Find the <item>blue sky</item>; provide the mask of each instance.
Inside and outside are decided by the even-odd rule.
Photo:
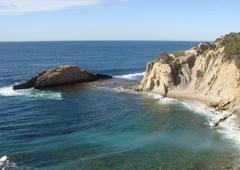
[[[240,32],[240,0],[0,0],[0,41],[28,41],[61,40],[190,40],[211,41],[223,34],[231,32]]]

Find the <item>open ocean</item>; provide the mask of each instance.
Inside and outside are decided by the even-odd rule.
[[[172,53],[175,51],[188,49],[198,42],[132,41],[77,41],[75,42],[36,42],[0,43],[0,169],[32,170],[33,169],[60,170],[64,169],[69,170],[158,170],[185,170],[189,169],[218,170],[227,168],[240,158],[239,146],[217,130],[210,127],[208,118],[197,109],[175,100],[167,99],[159,101],[156,95],[148,95],[124,90],[122,86],[138,83],[141,79],[148,61],[155,59],[158,54],[162,52]],[[74,64],[91,72],[111,74],[115,77],[111,80],[93,83],[86,86],[78,85],[57,89],[53,91],[26,90],[14,91],[10,88],[15,84],[31,78],[39,72],[63,64]]]

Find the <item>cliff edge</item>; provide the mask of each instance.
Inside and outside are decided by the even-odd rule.
[[[144,91],[148,91],[170,97],[202,101],[219,110],[237,110],[240,104],[240,33],[230,33],[218,39],[212,43],[201,43],[189,50],[177,52],[174,54],[160,54],[157,59],[148,63],[145,75],[139,86],[139,90]]]

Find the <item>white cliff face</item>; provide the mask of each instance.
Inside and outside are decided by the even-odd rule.
[[[154,92],[160,93],[163,95],[164,95],[168,92],[165,91],[167,90],[166,88],[174,85],[174,77],[172,73],[172,69],[170,65],[168,64],[163,64],[160,62],[150,62],[149,64],[148,62],[147,70],[144,76],[144,80],[142,81],[141,86],[142,90],[150,91],[148,90],[150,90]]]
[[[204,55],[199,56],[196,61],[194,66],[192,69],[192,81],[188,84],[187,88],[194,90],[197,92],[207,96],[211,96],[219,98],[230,98],[234,96],[239,96],[240,89],[238,84],[239,82],[239,70],[235,67],[234,63],[228,63],[223,61],[223,56],[225,55],[221,52],[222,50],[221,48],[219,53],[219,50],[215,51],[209,51]]]
[[[219,40],[211,45],[206,43],[201,43],[197,46],[189,50],[185,51],[184,56],[175,57],[173,56],[169,56],[170,60],[167,62],[161,60],[161,56],[158,60],[152,61],[148,63],[146,72],[142,81],[139,87],[140,90],[153,92],[158,93],[164,96],[172,92],[177,91],[183,93],[188,92],[189,95],[194,94],[194,95],[203,96],[210,99],[210,97],[214,101],[218,101],[222,100],[226,101],[231,101],[231,105],[235,107],[239,104],[240,92],[240,73],[239,69],[235,66],[234,62],[230,62],[224,61],[225,54],[224,51],[224,45],[218,43]]]

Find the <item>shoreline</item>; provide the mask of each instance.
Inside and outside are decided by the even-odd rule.
[[[124,89],[128,91],[132,91],[136,93],[146,95],[157,100],[162,101],[163,105],[165,103],[171,103],[175,100],[183,105],[189,109],[207,118],[208,123],[211,129],[212,128],[213,128],[222,135],[228,140],[230,140],[236,148],[240,150],[240,117],[239,110],[236,110],[239,112],[233,113],[235,111],[231,110],[227,110],[219,111],[214,108],[209,106],[209,103],[214,102],[219,102],[220,98],[215,98],[207,96],[202,96],[198,94],[194,94],[192,91],[184,90],[173,90],[169,91],[165,97],[161,94],[157,92],[151,91],[149,91],[139,90],[138,85],[137,83],[135,86],[129,86],[122,89]],[[216,122],[220,123],[215,127],[214,126]],[[229,114],[230,116],[224,119],[224,117],[228,116]]]
[[[193,103],[199,103],[203,105],[207,108],[206,109],[219,114],[219,116],[218,120],[216,120],[217,125],[214,126],[217,127],[226,120],[234,115],[236,116],[237,122],[238,120],[240,125],[240,118],[239,109],[237,108],[229,108],[225,110],[217,110],[217,109],[210,106],[210,103],[215,103],[221,101],[221,98],[216,98],[208,96],[203,96],[196,94],[194,94],[194,92],[183,90],[182,91],[178,90],[172,90],[165,96],[167,97],[185,101]],[[239,129],[240,131],[240,127],[239,125]]]
[[[215,98],[207,96],[203,96],[196,94],[193,93],[195,92],[183,90],[172,90],[167,93],[166,97],[178,99],[182,100],[186,100],[198,102],[202,103],[206,105],[207,105],[212,102],[218,102],[220,99],[219,98]]]
[[[160,94],[155,92],[143,92],[147,95],[155,98],[160,101],[162,100],[165,103],[164,99],[169,100],[176,100],[180,103],[182,104],[189,109],[194,111],[199,114],[207,118],[210,128],[214,128],[217,131],[227,139],[231,141],[236,147],[236,148],[240,150],[240,120],[239,113],[235,113],[233,114],[223,121],[220,121],[222,119],[226,116],[232,113],[233,112],[229,110],[223,111],[218,111],[208,105],[209,103],[207,102],[213,102],[217,100],[216,98],[208,98],[204,96],[201,96],[189,94],[189,92],[172,91],[171,90],[166,97],[164,97]],[[214,123],[219,122],[218,126],[214,127]],[[142,92],[144,91],[139,91]]]

